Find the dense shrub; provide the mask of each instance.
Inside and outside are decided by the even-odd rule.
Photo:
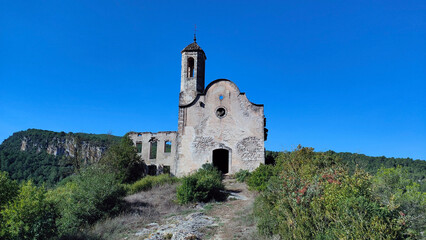
[[[48,239],[56,236],[56,229],[55,220],[57,216],[55,209],[52,203],[46,199],[46,190],[42,187],[37,187],[30,181],[24,183],[20,186],[18,195],[6,204],[4,206],[0,213],[2,219],[0,229],[0,239]]]
[[[247,180],[247,183],[250,189],[253,190],[261,191],[265,190],[268,182],[271,177],[274,176],[275,172],[274,166],[261,164],[256,170],[252,172],[250,176]]]
[[[82,228],[89,225],[106,216],[117,213],[120,209],[121,198],[125,193],[123,188],[117,181],[115,174],[110,172],[102,166],[92,166],[81,171],[79,175],[76,175],[63,185],[49,192],[49,197],[56,203],[61,217],[56,221],[61,234],[71,233],[76,232]]]
[[[357,169],[353,175],[349,175],[346,169],[340,166],[339,161],[335,156],[325,153],[315,153],[312,148],[304,148],[300,146],[294,151],[281,154],[277,157],[275,170],[277,174],[269,179],[267,185],[256,200],[254,212],[257,219],[259,231],[264,234],[271,235],[277,234],[284,239],[393,239],[402,238],[405,230],[404,220],[395,207],[384,206],[377,201],[371,191],[372,182],[371,176]]]
[[[129,184],[125,185],[126,190],[128,194],[133,194],[142,191],[146,191],[152,188],[153,187],[169,183],[173,183],[178,181],[179,179],[175,177],[173,177],[168,174],[160,174],[162,175],[154,176],[146,176],[143,178],[137,181],[132,184]]]
[[[120,142],[110,147],[104,157],[100,161],[100,163],[108,168],[109,170],[114,172],[120,182],[126,183],[130,183],[135,181],[145,175],[146,164],[142,160],[137,153],[137,150],[132,141],[126,134]]]
[[[249,171],[247,170],[241,170],[243,169],[239,170],[236,174],[235,172],[235,177],[237,180],[237,181],[241,182],[245,182],[250,176],[251,175]]]
[[[400,215],[403,217],[404,224],[407,226],[406,237],[412,237],[414,238],[420,236],[420,233],[426,231],[426,192],[421,192],[420,185],[409,178],[409,174],[406,168],[399,166],[396,168],[380,168],[373,179],[373,185],[372,189],[374,194],[380,201],[383,204],[390,208],[394,208],[399,206]]]
[[[321,229],[317,236],[332,236],[341,239],[350,236],[356,239],[397,239],[402,237],[404,226],[402,221],[399,217],[398,212],[391,208],[385,207],[373,198],[371,191],[371,176],[360,170],[356,170],[353,175],[349,175],[347,171],[335,172],[334,174],[323,176],[320,182],[323,186],[322,190],[322,194],[313,198],[310,206],[313,212],[313,219],[316,226],[320,225]],[[317,223],[323,220],[328,222],[327,227]]]
[[[181,180],[182,184],[177,188],[177,199],[179,203],[183,204],[191,202],[206,202],[213,199],[220,200],[223,196],[220,191],[224,189],[224,186],[222,182],[222,176],[220,172],[216,169],[205,165],[195,173],[186,177]]]

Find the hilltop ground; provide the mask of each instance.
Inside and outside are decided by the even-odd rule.
[[[231,194],[226,202],[213,204],[211,210],[207,211],[207,215],[213,217],[218,220],[219,224],[218,228],[214,230],[215,234],[211,239],[262,239],[258,235],[254,219],[252,214],[255,195],[255,192],[252,192],[247,189],[247,184],[238,182],[234,179],[229,178],[224,180],[224,182],[226,189]]]
[[[257,234],[256,227],[252,214],[255,193],[248,190],[246,184],[238,182],[234,179],[230,178],[226,178],[224,182],[227,192],[230,194],[227,201],[221,202],[214,202],[203,204],[195,204],[182,206],[175,203],[176,189],[176,184],[159,186],[149,191],[137,193],[126,197],[125,199],[128,210],[119,216],[99,223],[94,226],[91,232],[106,239],[200,239],[263,239]]]

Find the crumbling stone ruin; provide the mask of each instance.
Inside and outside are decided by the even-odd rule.
[[[140,155],[153,172],[157,171],[169,172],[174,175],[181,176],[188,174],[198,169],[205,163],[211,163],[224,173],[234,173],[242,169],[252,171],[265,161],[264,152],[264,143],[267,133],[263,105],[250,102],[244,93],[239,90],[235,83],[226,79],[216,79],[205,88],[205,66],[206,56],[194,37],[194,42],[190,44],[181,51],[182,56],[181,71],[181,85],[179,103],[178,132],[170,131],[154,133],[148,132],[130,132],[129,136],[136,146]]]

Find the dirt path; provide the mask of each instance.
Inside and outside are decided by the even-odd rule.
[[[255,193],[248,190],[246,183],[241,183],[233,179],[228,178],[224,180],[225,187],[231,194],[227,202],[213,204],[211,209],[205,212],[207,215],[212,217],[218,221],[218,227],[213,230],[214,231],[209,239],[219,240],[240,239],[262,239],[257,233],[256,226],[252,215],[253,209],[253,205],[255,197]]]

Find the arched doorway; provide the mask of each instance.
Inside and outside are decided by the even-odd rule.
[[[213,150],[213,166],[217,168],[219,170],[224,174],[228,173],[229,171],[229,151],[225,149],[215,149],[217,150]]]

